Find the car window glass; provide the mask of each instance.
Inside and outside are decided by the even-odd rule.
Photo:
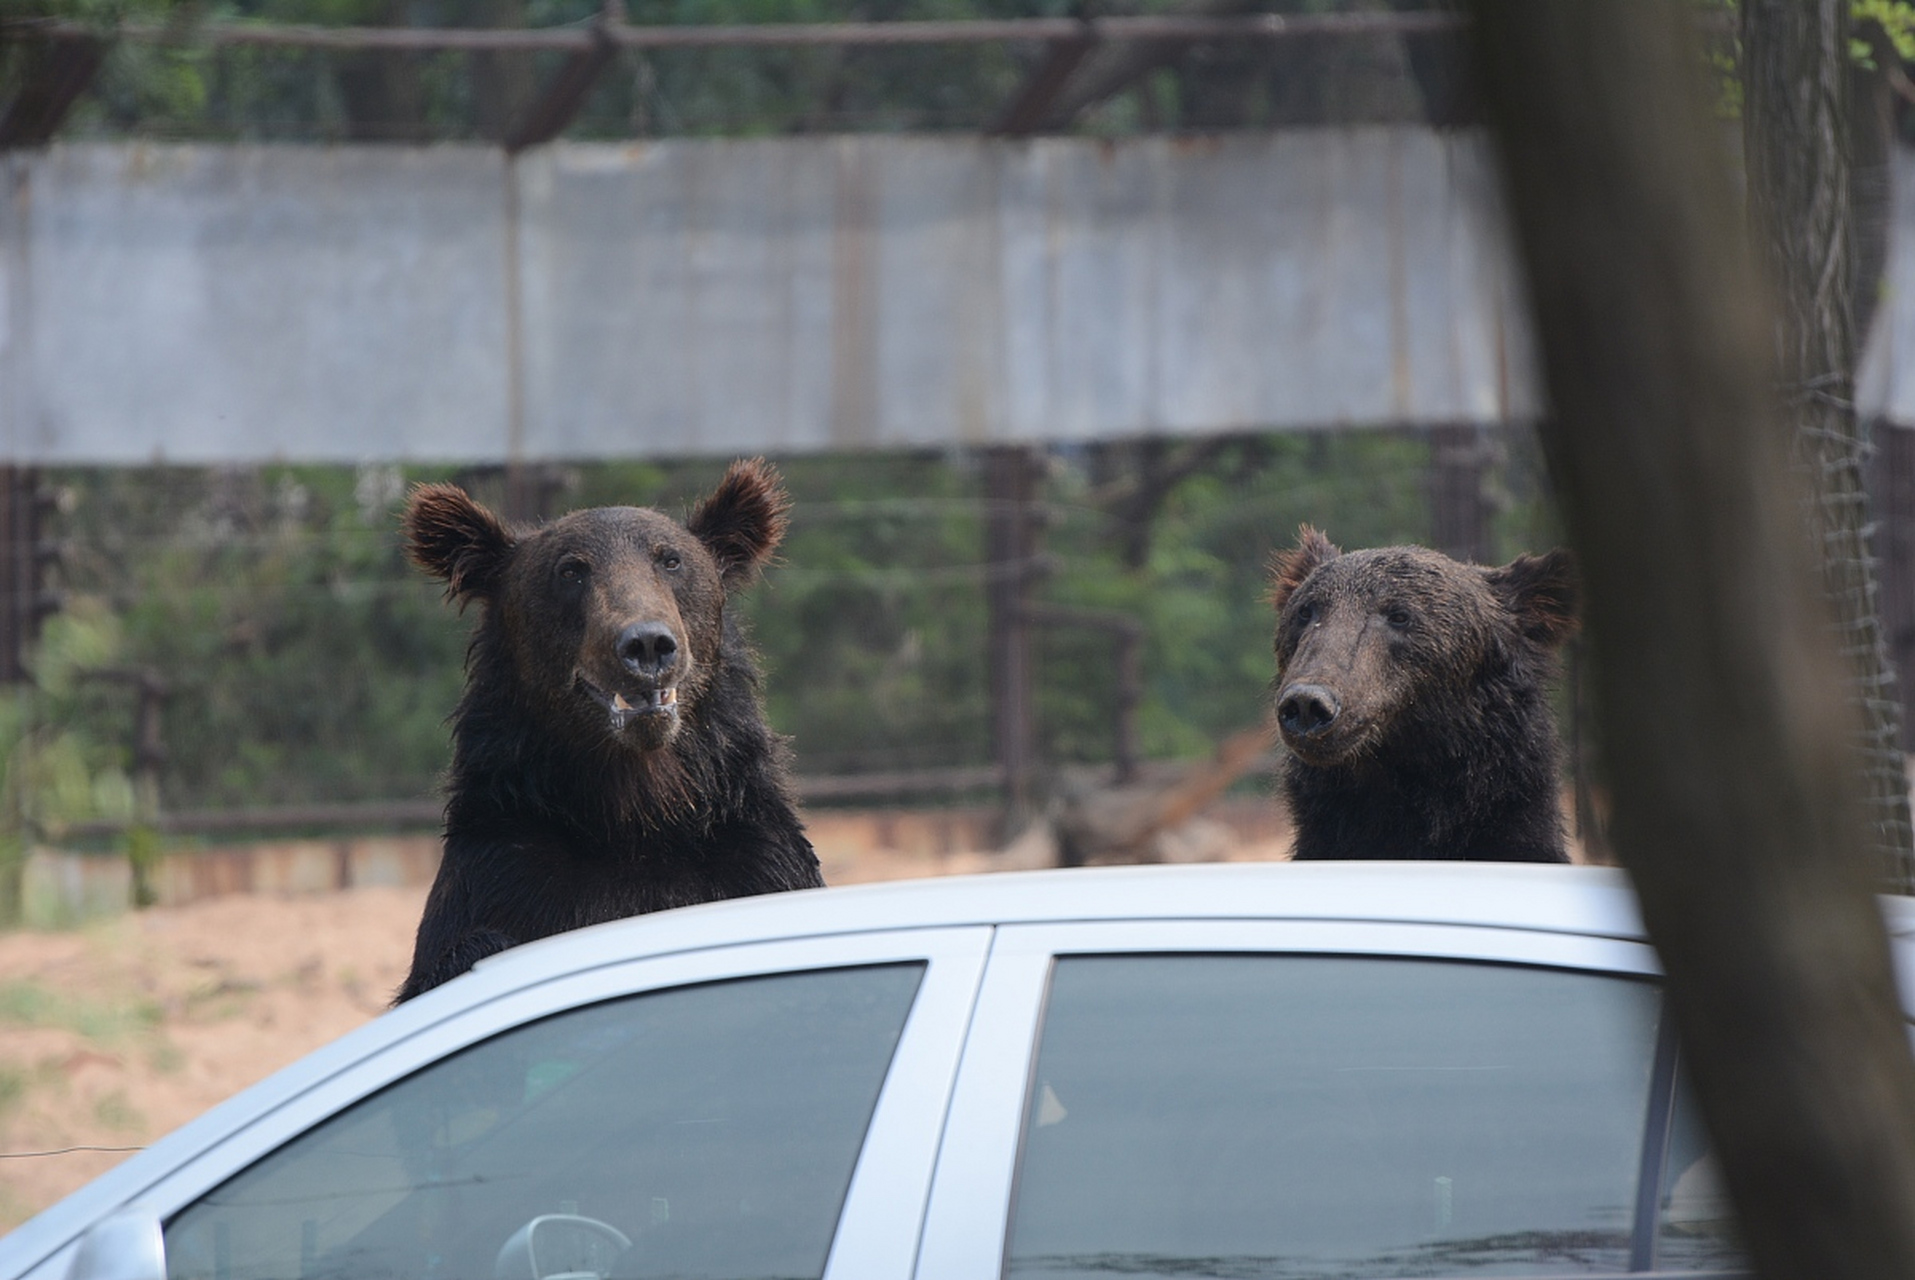
[[[1685,1071],[1679,1077],[1661,1188],[1655,1260],[1656,1269],[1672,1271],[1739,1271],[1748,1267],[1729,1200]]]
[[[1054,969],[1028,1106],[1005,1271],[1034,1280],[1175,1276],[1358,1277],[1576,1273],[1627,1270],[1660,1000],[1652,983],[1584,973],[1439,961],[1268,955],[1162,955],[1061,958]]]
[[[342,1112],[252,1166],[176,1216],[165,1230],[170,1280],[532,1280],[536,1277],[819,1277],[877,1095],[924,967],[906,964],[791,973],[654,992],[570,1011],[492,1038],[422,1070]]]

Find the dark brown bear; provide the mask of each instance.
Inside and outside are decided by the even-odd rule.
[[[1277,722],[1289,754],[1283,782],[1296,832],[1295,859],[1419,859],[1566,862],[1558,789],[1557,741],[1546,693],[1556,651],[1574,629],[1575,594],[1569,553],[1521,557],[1499,569],[1469,565],[1420,547],[1393,547],[1344,553],[1306,524],[1296,547],[1273,560]]]
[[[421,485],[412,495],[403,523],[412,559],[447,583],[448,598],[484,606],[469,652],[465,693],[454,714],[443,861],[427,902],[400,1002],[429,990],[506,947],[581,926],[676,906],[822,884],[819,867],[789,794],[784,748],[764,722],[753,655],[726,610],[727,594],[750,581],[783,537],[788,503],[776,473],[760,459],[735,463],[684,525],[652,509],[613,507],[578,511],[537,529],[511,529],[455,486]]]

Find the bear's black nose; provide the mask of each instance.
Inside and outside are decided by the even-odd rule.
[[[1301,684],[1284,689],[1277,708],[1279,726],[1286,735],[1302,737],[1318,732],[1333,722],[1340,711],[1340,701],[1334,692],[1324,686]]]
[[[618,656],[627,668],[638,676],[661,677],[675,664],[678,644],[669,627],[659,622],[639,622],[629,626],[619,635]]]

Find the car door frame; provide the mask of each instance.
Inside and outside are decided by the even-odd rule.
[[[391,1042],[381,1044],[205,1144],[123,1199],[118,1209],[138,1208],[167,1221],[228,1179],[358,1101],[456,1052],[525,1023],[604,1001],[669,989],[772,974],[921,962],[926,968],[890,1060],[834,1229],[823,1280],[908,1274],[917,1250],[919,1228],[958,1062],[994,930],[987,924],[833,934],[687,950],[594,966],[492,994]],[[64,1276],[79,1242],[77,1235],[29,1266],[19,1280],[49,1280]]]
[[[1628,978],[1660,978],[1661,972],[1652,947],[1641,941],[1608,936],[1442,924],[1320,920],[1130,920],[1003,925],[997,930],[972,1016],[926,1210],[914,1280],[1000,1280],[1029,1090],[1051,973],[1057,957],[1073,955],[1175,953],[1244,953],[1353,955],[1492,963],[1600,972]]]

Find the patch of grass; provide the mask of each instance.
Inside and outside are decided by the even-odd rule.
[[[0,1117],[19,1104],[25,1095],[29,1084],[29,1074],[14,1064],[0,1062]]]
[[[55,1028],[72,1031],[89,1040],[106,1043],[151,1031],[160,1022],[161,1010],[154,1001],[136,999],[121,1001],[93,1000],[58,992],[31,981],[0,982],[0,1025]]]
[[[162,1036],[156,1038],[149,1048],[148,1057],[149,1066],[156,1072],[162,1074],[174,1074],[182,1069],[186,1061],[184,1053],[171,1041]]]
[[[94,1119],[111,1130],[122,1133],[135,1131],[141,1128],[144,1122],[143,1117],[128,1099],[123,1091],[117,1090],[98,1099],[93,1106]]]
[[[4,1184],[0,1184],[0,1235],[25,1222],[37,1211]]]
[[[263,988],[261,983],[244,979],[222,978],[214,982],[200,985],[186,995],[184,1003],[187,1013],[198,1021],[218,1021],[244,1015],[248,1010],[253,1000]]]

